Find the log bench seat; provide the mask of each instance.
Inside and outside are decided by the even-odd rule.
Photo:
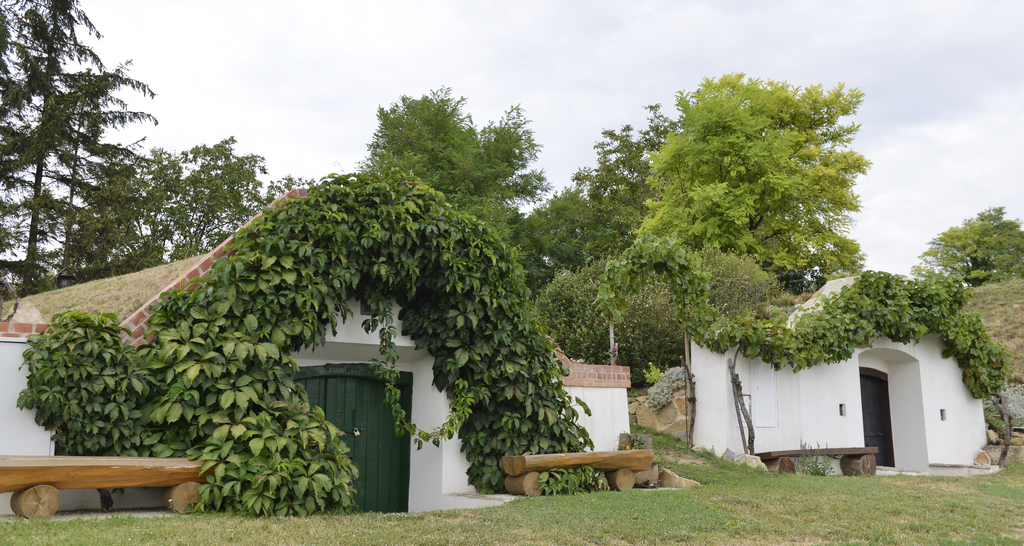
[[[528,496],[536,496],[541,493],[538,489],[540,472],[547,471],[554,468],[565,469],[574,469],[586,465],[605,472],[610,488],[616,491],[630,490],[634,484],[634,473],[650,470],[653,464],[653,450],[630,450],[510,456],[503,457],[502,464],[506,474],[505,487],[509,493]]]
[[[840,466],[845,475],[875,475],[876,470],[875,454],[879,453],[877,447],[857,447],[853,448],[837,448],[815,449],[823,454],[827,453],[837,457],[841,457]],[[785,473],[795,473],[796,469],[795,459],[808,454],[805,450],[784,450],[756,453],[766,465],[770,471]]]
[[[129,487],[164,487],[162,498],[164,505],[180,513],[195,500],[199,483],[206,477],[200,474],[201,462],[180,458],[52,456],[0,456],[0,493],[12,492],[11,509],[18,516],[33,519],[44,519],[53,515],[60,506],[60,489],[109,489]]]

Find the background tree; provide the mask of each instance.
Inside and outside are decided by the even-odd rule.
[[[264,157],[255,154],[236,155],[234,151],[236,140],[230,137],[212,146],[200,145],[184,152],[172,153],[160,148],[153,148],[142,167],[137,196],[149,206],[147,215],[139,217],[140,230],[144,231],[166,251],[166,257],[170,262],[210,251],[257,214],[272,197],[263,193],[263,184],[258,177],[267,174]],[[287,178],[270,186],[269,194],[295,183],[294,179]]]
[[[79,29],[97,38],[101,37],[75,0],[22,0],[0,3],[0,16],[5,30],[0,30],[0,133],[0,180],[5,194],[1,204],[7,213],[17,218],[7,220],[6,230],[20,239],[3,249],[9,258],[1,264],[19,280],[23,294],[38,291],[48,269],[68,260],[65,252],[45,254],[48,243],[68,244],[69,216],[80,206],[79,196],[90,187],[103,183],[97,177],[107,166],[133,157],[132,145],[108,144],[104,138],[108,129],[156,119],[147,114],[128,110],[125,102],[114,95],[122,88],[153,96],[148,86],[127,76],[127,63],[108,71],[96,54],[80,40]],[[59,262],[53,262],[55,255],[62,255]]]
[[[669,136],[666,145],[653,156],[652,183],[661,195],[651,203],[652,216],[643,223],[642,231],[661,236],[673,235],[692,248],[713,247],[727,252],[750,255],[767,268],[784,271],[814,268],[825,274],[845,269],[856,269],[861,258],[860,246],[847,236],[851,223],[850,214],[860,209],[859,197],[852,191],[856,176],[865,173],[871,163],[860,154],[847,148],[860,126],[840,123],[843,118],[855,114],[864,97],[857,89],[846,90],[841,84],[826,93],[820,85],[801,89],[781,82],[746,79],[743,74],[730,74],[717,79],[705,79],[695,93],[679,93],[678,105],[682,130]]]
[[[530,168],[540,149],[520,106],[512,106],[498,122],[491,122],[479,130],[474,126],[471,116],[463,111],[467,99],[452,97],[450,88],[443,88],[416,99],[405,95],[388,108],[379,107],[377,115],[379,125],[368,147],[369,156],[359,165],[364,171],[380,173],[393,169],[412,173],[432,187],[444,193],[448,201],[457,205],[459,209],[490,223],[506,238],[509,234],[509,225],[520,217],[518,206],[537,202],[550,187],[542,171]]]
[[[961,276],[970,286],[979,286],[988,282],[1016,278],[1024,278],[1024,230],[1019,219],[1005,219],[1005,207],[993,207],[979,213],[977,217],[968,219],[961,225],[948,229],[929,242],[929,249],[920,256],[922,264],[911,269],[914,275],[920,277],[935,273]]]
[[[534,301],[536,312],[566,356],[594,364],[608,363],[609,358],[608,319],[597,304],[598,292],[605,263],[600,261],[573,272],[563,271],[538,293]],[[644,386],[644,371],[653,366],[661,370],[677,365],[685,347],[684,332],[676,318],[676,306],[669,288],[661,282],[651,282],[626,299],[628,304],[621,322],[615,325],[616,340],[619,345],[619,364],[629,366],[634,370],[633,381],[636,387]],[[730,255],[711,249],[700,252],[704,269],[711,274],[708,296],[708,303],[725,316],[734,318],[742,316],[765,318],[781,291],[778,282],[773,275],[762,270],[751,257]]]
[[[539,290],[554,278],[560,269],[575,269],[620,253],[632,243],[644,217],[648,214],[647,201],[657,196],[658,190],[647,182],[652,177],[650,155],[663,147],[669,134],[680,130],[680,123],[663,115],[658,104],[646,107],[649,114],[647,127],[636,130],[629,124],[618,130],[602,130],[602,140],[593,146],[597,153],[597,166],[580,168],[572,177],[573,186],[553,195],[548,201],[534,209],[524,221],[516,226],[514,239],[521,248],[521,259],[532,290]]]

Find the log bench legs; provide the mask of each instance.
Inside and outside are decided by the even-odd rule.
[[[61,502],[61,498],[59,490],[49,485],[38,485],[27,489],[13,493],[10,502],[11,510],[15,515],[28,519],[46,519],[54,515],[59,508]],[[161,495],[162,504],[166,508],[182,514],[186,511],[187,507],[198,500],[198,488],[200,484],[196,482],[185,482],[178,485],[164,488]]]
[[[863,475],[876,475],[876,464],[874,454],[849,455],[842,455],[840,462],[840,467],[844,475],[850,476]],[[770,472],[785,473],[796,473],[795,459],[791,457],[778,457],[776,458],[764,461],[767,467]]]
[[[27,519],[46,519],[52,516],[58,509],[61,501],[59,490],[49,485],[38,485],[25,490],[13,493],[10,501],[11,509],[14,514]]]
[[[530,472],[517,476],[506,476],[505,481],[505,488],[508,493],[512,494],[532,497],[542,495],[538,488],[540,472]],[[605,473],[609,486],[612,491],[627,491],[632,489],[635,483],[635,475],[630,469],[620,469],[614,471]]]

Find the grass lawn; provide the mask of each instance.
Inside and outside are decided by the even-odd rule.
[[[691,490],[639,490],[558,497],[523,498],[496,508],[411,514],[370,514],[258,519],[217,514],[143,518],[119,515],[105,520],[0,521],[0,543],[11,544],[137,545],[142,544],[399,544],[824,544],[1024,544],[1024,467],[1018,465],[991,476],[964,478],[916,477],[824,477],[773,475],[703,456],[696,465],[671,462],[693,456],[676,439],[658,434],[654,447],[666,466],[704,485]]]

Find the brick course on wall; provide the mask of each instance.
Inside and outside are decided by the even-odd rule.
[[[48,324],[38,323],[0,322],[0,338],[17,338],[21,339],[26,338],[35,333],[41,333],[47,329]]]
[[[569,368],[569,374],[563,378],[563,385],[577,387],[616,388],[631,388],[631,372],[629,366],[589,365],[569,359],[560,349],[556,348],[555,352],[556,358]]]

